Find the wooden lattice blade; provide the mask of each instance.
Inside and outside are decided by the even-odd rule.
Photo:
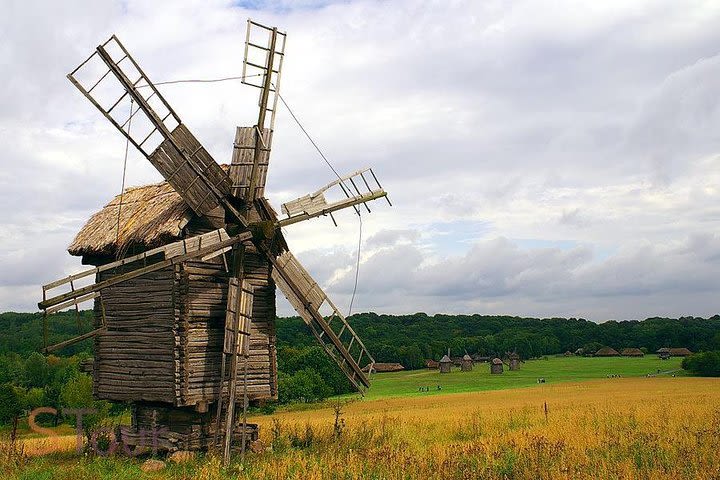
[[[181,196],[196,214],[204,215],[221,206],[237,217],[239,213],[229,201],[231,183],[229,177],[190,132],[173,109],[118,39],[113,35],[109,40],[99,46],[92,55],[68,75],[69,79],[102,114],[150,161]],[[245,224],[240,216],[239,222]]]
[[[340,311],[330,300],[325,293],[312,278],[307,271],[290,252],[285,252],[276,259],[272,258],[273,266],[272,278],[294,308],[310,328],[313,334],[329,356],[335,361],[354,387],[360,391],[371,385],[364,369],[370,370],[375,361]],[[331,314],[325,318],[320,312],[329,306]]]

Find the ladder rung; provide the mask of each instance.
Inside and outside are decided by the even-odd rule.
[[[245,63],[256,68],[267,71],[268,69],[269,71],[268,67],[259,65],[252,62],[246,61]],[[273,69],[272,68],[272,73],[279,73],[277,70]],[[275,91],[272,89],[270,89],[270,91]]]
[[[138,145],[141,146],[153,135],[153,133],[157,131],[159,129],[156,127],[154,127],[141,143]]]
[[[256,44],[252,42],[246,42],[247,45],[260,49],[264,50],[269,52],[271,50],[267,47],[266,47]],[[274,54],[277,55],[284,55],[284,52],[276,50],[275,50]]]

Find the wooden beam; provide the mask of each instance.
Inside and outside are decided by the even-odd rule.
[[[101,327],[79,336],[59,343],[51,346],[45,347],[43,350],[44,353],[49,353],[63,348],[67,346],[75,344],[104,332],[106,329],[105,327]]]
[[[229,238],[229,239],[198,250],[190,253],[178,256],[159,262],[155,264],[116,276],[104,281],[99,282],[62,295],[56,296],[38,303],[38,307],[43,310],[52,307],[68,300],[84,296],[88,294],[145,274],[159,270],[171,265],[175,265],[190,259],[197,258],[240,242],[248,240],[252,238],[252,234],[248,232]]]

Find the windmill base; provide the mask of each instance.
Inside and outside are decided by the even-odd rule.
[[[207,451],[213,447],[215,428],[215,410],[200,413],[191,407],[176,407],[160,404],[138,403],[132,405],[132,421],[130,426],[121,426],[118,433],[118,440],[129,449],[172,452],[181,450],[188,451]],[[258,424],[246,424],[245,439],[247,446],[258,439]],[[242,422],[237,422],[233,434],[233,449],[240,449],[242,442]]]

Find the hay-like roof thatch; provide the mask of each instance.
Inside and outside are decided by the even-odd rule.
[[[501,359],[499,358],[493,358],[491,363],[494,365],[503,365],[503,363]]]
[[[600,349],[593,355],[598,356],[604,357],[611,356],[620,356],[620,353],[618,352],[614,349],[610,347],[604,347]]]
[[[80,256],[84,255],[97,256],[115,255],[118,251],[133,246],[153,248],[178,239],[193,213],[180,196],[166,181],[156,184],[126,189],[122,196],[122,205],[119,194],[101,210],[93,215],[82,228],[68,248],[68,252],[72,255]],[[118,210],[120,210],[120,227],[118,232]]]
[[[372,369],[374,373],[393,372],[401,371],[405,369],[403,365],[399,363],[375,363]],[[370,366],[369,364],[368,366],[364,367],[363,371],[367,372]]]
[[[448,355],[445,355],[441,358],[440,363],[452,363],[452,361],[449,357]]]
[[[670,349],[666,347],[664,347],[657,350],[656,353],[660,354],[661,353],[670,353]]]
[[[195,217],[194,213],[168,182],[160,183],[126,189],[122,196],[122,204],[118,195],[100,211],[94,214],[82,228],[68,248],[69,254],[79,256],[117,256],[119,252],[128,251],[132,246],[143,250],[157,247],[177,240],[182,237],[184,227]],[[266,199],[260,198],[259,215],[261,220],[277,220],[277,214]],[[281,249],[288,249],[280,233],[278,243]],[[118,210],[120,210],[120,227],[118,232]],[[221,168],[226,171],[230,166],[223,164]]]
[[[692,353],[689,349],[682,347],[684,348],[671,348],[670,351],[671,356],[688,356],[692,354]]]
[[[639,357],[644,356],[644,354],[640,349],[636,348],[626,348],[621,351],[621,355],[624,356]]]
[[[465,354],[462,359],[464,361],[472,361],[472,359],[469,354]]]

